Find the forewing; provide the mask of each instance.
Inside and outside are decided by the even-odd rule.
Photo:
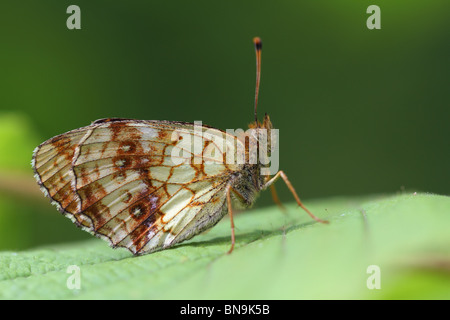
[[[207,139],[199,139],[199,129],[191,124],[174,122],[127,120],[108,121],[100,120],[87,127],[72,131],[47,141],[34,150],[33,164],[38,182],[46,193],[64,214],[68,216],[87,231],[106,239],[114,246],[126,247],[135,254],[147,253],[166,247],[190,237],[209,225],[203,221],[206,213],[221,212],[224,205],[224,189],[233,172],[240,171],[241,165],[226,163],[227,154],[238,158],[238,140],[222,131],[202,126],[200,132],[208,131]],[[196,145],[189,150],[187,139]]]

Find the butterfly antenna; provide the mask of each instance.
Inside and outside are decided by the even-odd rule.
[[[256,36],[253,40],[255,48],[256,56],[256,81],[255,96],[254,111],[255,123],[256,127],[259,127],[257,115],[257,107],[259,91],[260,82],[261,66],[261,55],[262,43],[260,38]]]

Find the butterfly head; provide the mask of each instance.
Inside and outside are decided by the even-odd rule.
[[[249,129],[247,132],[248,141],[246,145],[248,157],[250,163],[254,163],[255,160],[258,168],[264,167],[268,164],[270,164],[271,155],[274,150],[276,142],[277,137],[277,133],[273,126],[269,116],[266,113],[263,122],[254,122],[249,125]]]
[[[249,129],[264,129],[269,131],[274,128],[273,127],[272,123],[268,114],[266,112],[263,122],[257,121],[259,122],[254,122],[249,124]]]
[[[263,122],[254,122],[249,124],[249,128],[255,141],[258,141],[258,145],[263,144],[267,145],[267,151],[268,155],[270,155],[272,147],[272,141],[271,141],[273,125],[268,114],[266,112]]]

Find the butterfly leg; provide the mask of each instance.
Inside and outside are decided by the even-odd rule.
[[[231,227],[231,247],[227,254],[229,254],[233,251],[235,243],[235,232],[234,225],[232,208],[231,195],[231,185],[228,185],[226,188],[226,196],[228,211],[230,217]]]
[[[270,185],[270,189],[272,197],[273,200],[275,204],[277,204],[280,209],[281,209],[283,213],[286,213],[286,210],[284,206],[281,202],[279,198],[274,185]]]
[[[276,175],[272,178],[265,184],[263,189],[264,189],[270,186],[271,188],[273,185],[273,183],[281,177],[284,181],[289,189],[293,195],[298,205],[309,214],[311,218],[318,222],[323,223],[328,223],[328,221],[324,220],[321,219],[312,214],[303,204],[297,194],[294,188],[283,171],[279,170]]]

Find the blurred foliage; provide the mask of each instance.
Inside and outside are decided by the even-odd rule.
[[[230,255],[225,254],[230,245],[230,225],[225,219],[209,232],[171,249],[135,258],[125,249],[112,250],[104,241],[97,239],[67,246],[49,247],[29,251],[0,253],[0,298],[81,299],[199,299],[423,299],[450,299],[450,259],[449,255],[450,197],[422,194],[390,197],[378,197],[371,201],[359,198],[338,198],[308,202],[308,206],[320,216],[331,220],[329,225],[315,223],[302,211],[294,205],[288,205],[288,215],[283,218],[277,207],[257,210],[236,216],[237,240],[235,251]],[[67,288],[67,268],[72,265],[80,266],[81,288],[73,290]],[[368,265],[377,265],[380,269],[380,289],[367,289]]]
[[[15,113],[0,113],[0,170],[30,170],[31,154],[32,152],[39,142],[36,133],[31,130],[30,119],[26,116]]]
[[[11,113],[0,113],[0,238],[0,250],[8,249],[13,250],[18,250],[48,243],[54,243],[74,240],[89,239],[88,235],[75,229],[71,222],[58,213],[40,191],[38,186],[34,179],[31,164],[32,152],[39,143],[38,135],[31,127],[29,118],[23,114]]]

